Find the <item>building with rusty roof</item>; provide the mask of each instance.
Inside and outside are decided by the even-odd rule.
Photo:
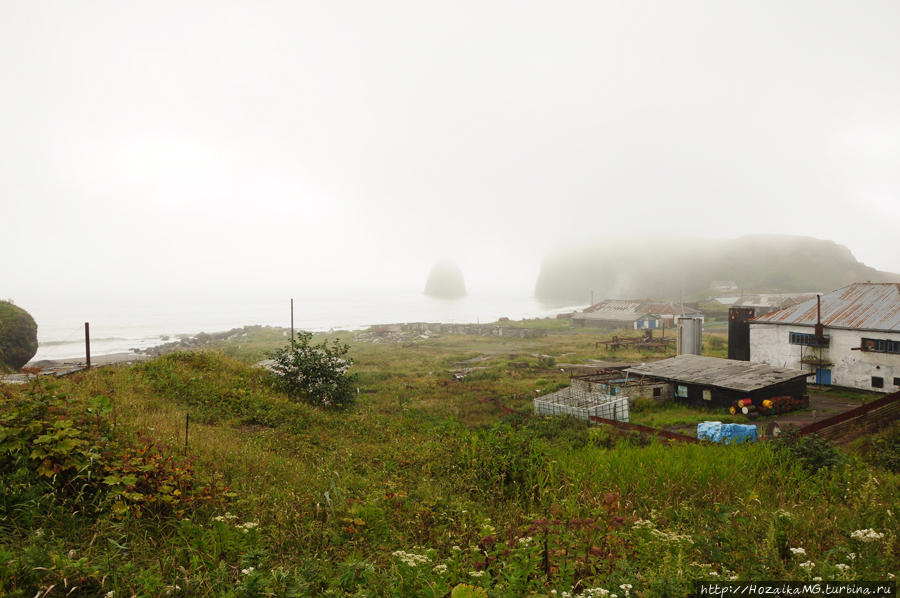
[[[815,375],[816,383],[888,392],[900,390],[900,283],[854,283],[818,297],[757,317],[750,321],[750,361],[774,366],[803,369]]]

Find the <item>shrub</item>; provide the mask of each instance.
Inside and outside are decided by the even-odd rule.
[[[826,440],[814,434],[800,437],[792,427],[778,439],[776,446],[779,450],[785,453],[791,458],[795,460],[809,472],[813,473],[824,468],[831,468],[844,462],[846,457]]]
[[[349,406],[353,402],[355,377],[346,373],[352,362],[347,356],[350,346],[335,339],[330,346],[327,340],[318,345],[311,346],[312,333],[301,331],[289,345],[268,355],[275,362],[272,369],[276,375],[275,379],[276,387],[292,398],[299,399],[318,406],[341,408]]]
[[[554,357],[547,355],[543,355],[538,358],[537,363],[537,367],[547,369],[555,367],[556,361]]]
[[[0,301],[0,366],[4,364],[14,369],[18,369],[25,365],[36,353],[38,348],[37,331],[37,325],[29,313],[9,302]]]

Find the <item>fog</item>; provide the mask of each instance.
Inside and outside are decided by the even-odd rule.
[[[430,267],[441,258],[457,262],[470,292],[498,290],[532,293],[543,256],[571,242],[636,235],[729,238],[752,233],[802,234],[837,241],[868,266],[900,273],[897,239],[900,182],[900,5],[896,2],[390,2],[156,2],[5,2],[0,5],[0,195],[2,202],[0,296],[28,302],[114,300],[139,294],[175,298],[183,294],[284,295],[309,288],[358,293],[373,289],[422,289]]]

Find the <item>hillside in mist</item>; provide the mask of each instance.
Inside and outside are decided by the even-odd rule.
[[[727,240],[663,240],[638,238],[571,247],[551,253],[542,264],[534,291],[539,300],[588,302],[593,291],[595,299],[644,297],[661,298],[697,298],[718,294],[710,288],[711,281],[733,281],[745,292],[773,292],[828,291],[856,281],[888,282],[900,280],[900,275],[876,270],[858,261],[848,248],[831,241],[799,236],[756,235]]]

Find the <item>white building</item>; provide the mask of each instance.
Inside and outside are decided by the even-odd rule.
[[[815,383],[889,392],[900,390],[900,283],[855,283],[821,296],[821,304],[814,298],[792,306],[760,316],[750,321],[750,361],[780,367],[802,369],[815,374]],[[817,322],[822,323],[822,335],[817,337],[815,330]]]

